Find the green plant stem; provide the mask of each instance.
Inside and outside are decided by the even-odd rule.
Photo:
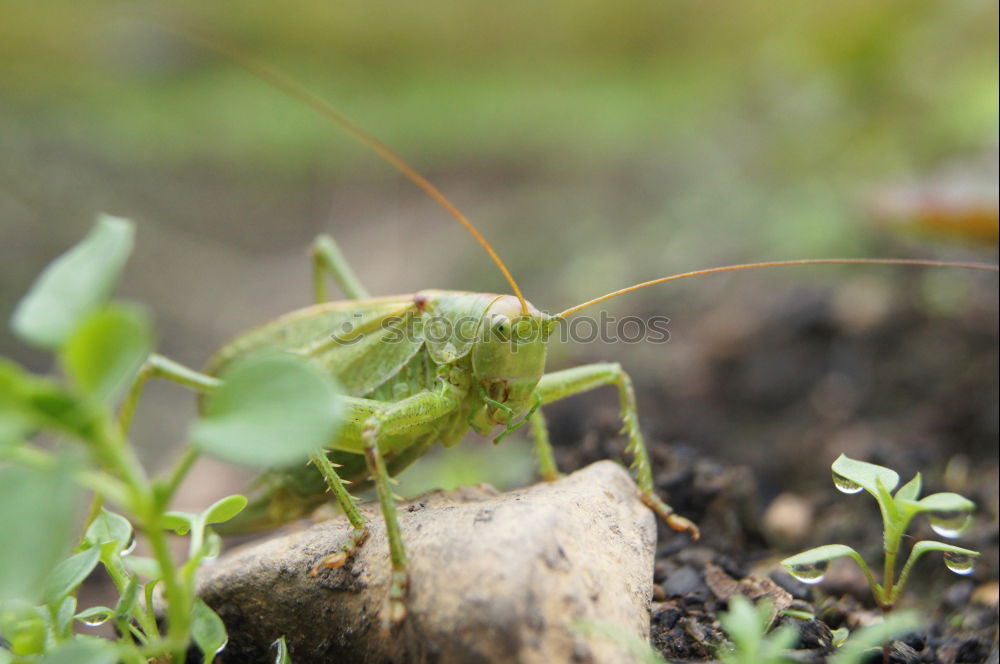
[[[167,644],[173,658],[178,664],[184,661],[190,630],[191,597],[188,589],[179,581],[164,530],[161,523],[161,514],[151,514],[144,528],[155,558],[160,567],[167,606]]]
[[[159,483],[159,499],[165,506],[170,503],[180,485],[195,462],[200,456],[200,452],[196,449],[189,446],[185,450],[173,469],[166,479]]]
[[[167,641],[173,660],[183,663],[190,632],[190,608],[193,595],[187,587],[179,581],[162,523],[162,518],[165,506],[158,502],[155,489],[149,482],[131,447],[127,445],[119,425],[106,420],[97,431],[93,441],[99,459],[124,482],[127,488],[128,506],[145,534],[160,568],[167,607],[168,634]]]
[[[116,555],[112,557],[110,564],[105,566],[108,573],[118,591],[120,596],[124,594],[126,588],[131,577],[121,561],[120,556]],[[134,617],[136,621],[141,629],[143,636],[142,641],[145,642],[157,636],[158,630],[154,619],[151,619],[143,610],[135,613]]]

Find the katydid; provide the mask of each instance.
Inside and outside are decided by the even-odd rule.
[[[447,447],[458,444],[470,429],[486,436],[500,428],[498,440],[527,423],[533,435],[543,480],[554,480],[558,474],[541,406],[603,386],[615,386],[641,500],[672,528],[698,538],[698,528],[656,496],[649,457],[640,430],[632,381],[618,363],[597,363],[546,373],[547,344],[553,330],[570,316],[590,306],[645,287],[701,275],[756,268],[830,263],[941,266],[997,271],[993,265],[900,259],[815,259],[726,266],[668,276],[618,290],[549,316],[528,303],[511,274],[487,241],[444,195],[396,154],[320,98],[307,91],[283,73],[234,48],[184,30],[187,36],[226,55],[271,85],[299,99],[369,147],[437,201],[478,241],[503,275],[513,295],[431,290],[390,297],[370,297],[330,235],[319,236],[312,246],[315,305],[285,315],[238,337],[219,350],[200,373],[156,355],[149,359],[127,398],[121,417],[126,425],[147,377],[165,378],[210,393],[229,364],[253,352],[282,351],[305,357],[335,377],[345,389],[346,423],[324,451],[312,454],[308,466],[274,469],[266,474],[263,493],[239,520],[245,530],[270,528],[307,515],[333,496],[354,529],[340,549],[317,560],[313,573],[343,565],[367,539],[367,523],[347,489],[349,482],[372,482],[386,526],[392,571],[387,618],[396,623],[406,617],[407,561],[390,480],[437,443]],[[328,302],[326,277],[333,277],[348,300]]]

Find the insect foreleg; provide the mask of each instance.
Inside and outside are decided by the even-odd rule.
[[[356,300],[368,298],[369,294],[352,269],[338,246],[330,235],[320,234],[314,241],[311,248],[311,254],[313,262],[313,273],[314,293],[317,303],[322,303],[328,301],[328,296],[325,279],[326,272],[333,277],[348,298]]]
[[[677,514],[655,494],[650,460],[638,424],[638,418],[634,392],[630,378],[618,363],[595,363],[544,375],[539,382],[537,390],[543,405],[604,385],[614,385],[618,387],[622,418],[624,422],[623,432],[627,434],[629,441],[627,451],[633,455],[632,468],[635,472],[643,502],[662,518],[671,528],[681,531],[688,531],[695,540],[700,532],[695,524]]]

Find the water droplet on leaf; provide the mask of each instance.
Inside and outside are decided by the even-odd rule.
[[[929,519],[931,527],[937,534],[943,537],[952,538],[958,537],[967,530],[972,520],[972,516],[968,511],[939,511],[929,513]]]
[[[85,617],[80,618],[80,622],[89,627],[98,627],[108,622],[114,614],[107,612],[100,612],[88,615]]]
[[[833,471],[832,475],[834,484],[837,489],[846,494],[854,494],[863,490],[863,487],[859,484]]]
[[[818,562],[790,565],[786,565],[786,568],[793,577],[801,582],[812,585],[822,582],[826,574],[829,564],[829,560],[818,561]]]
[[[953,572],[960,575],[968,575],[972,573],[978,554],[975,555],[948,551],[943,554],[945,565]]]

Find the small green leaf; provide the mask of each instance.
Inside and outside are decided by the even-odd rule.
[[[248,357],[234,363],[223,376],[224,382],[206,398],[203,417],[191,428],[191,440],[196,447],[233,463],[262,467],[287,466],[304,460],[310,453],[329,443],[340,426],[343,407],[339,388],[332,377],[300,359],[288,354],[269,354]]]
[[[104,639],[80,635],[72,641],[58,647],[43,660],[43,664],[79,664],[84,662],[88,664],[115,664],[118,660],[118,652],[113,642]]]
[[[729,610],[718,617],[729,638],[736,645],[737,651],[750,652],[756,652],[759,648],[767,627],[770,611],[760,611],[744,595],[736,594],[729,599]]]
[[[805,583],[814,584],[822,581],[832,560],[843,557],[849,557],[856,560],[864,569],[864,563],[859,554],[849,546],[836,544],[817,547],[784,559],[780,562],[793,577]]]
[[[904,528],[906,523],[900,522],[900,511],[898,506],[892,495],[891,488],[886,486],[881,476],[877,476],[875,479],[876,488],[875,497],[880,506],[884,507],[885,520],[884,527],[887,528],[892,524],[900,528]]]
[[[920,511],[936,511],[947,512],[951,511],[960,512],[972,512],[975,508],[975,503],[957,493],[945,492],[930,495],[918,501],[916,504]]]
[[[139,594],[140,586],[137,576],[129,576],[128,583],[122,592],[116,605],[114,611],[114,619],[121,620],[130,618],[137,604]]]
[[[116,543],[115,552],[119,552],[131,545],[133,534],[133,527],[125,517],[102,508],[100,512],[88,528],[85,535],[85,540],[90,546],[99,548],[106,543]]]
[[[911,551],[907,566],[914,562],[925,553],[937,551],[944,554],[945,565],[956,574],[967,575],[971,573],[976,562],[980,556],[980,552],[940,542],[929,540],[923,540],[916,543]]]
[[[201,551],[199,553],[199,560],[204,559],[213,559],[220,555],[222,548],[222,537],[210,529],[207,529]]]
[[[191,529],[193,525],[198,519],[198,515],[182,512],[169,512],[163,515],[161,522],[163,528],[174,532],[179,535],[186,535]]]
[[[96,566],[99,560],[100,552],[99,548],[91,548],[73,555],[59,563],[48,576],[45,583],[44,602],[50,605],[54,605],[64,597],[71,594],[89,575]]]
[[[155,580],[161,578],[162,574],[158,561],[153,558],[141,556],[131,555],[123,559],[126,569],[149,580]]]
[[[150,352],[152,345],[152,329],[148,314],[138,306],[126,304],[112,304],[90,313],[77,327],[62,347],[60,354],[60,362],[66,374],[79,389],[106,403],[115,400],[134,377]]]
[[[77,606],[77,601],[75,597],[71,595],[64,598],[57,608],[54,616],[53,627],[58,638],[63,639],[68,638],[72,633],[73,621]]]
[[[898,485],[899,477],[895,471],[878,465],[852,459],[842,454],[831,466],[835,477],[839,476],[863,488],[874,496],[878,497],[877,480],[880,479],[886,490],[891,492]]]
[[[73,521],[78,505],[78,491],[71,478],[72,466],[66,459],[55,468],[46,471],[17,467],[0,468],[0,531],[3,541],[0,551],[0,600],[20,598],[34,602],[41,597],[44,579],[68,552],[72,543]]]
[[[866,651],[880,646],[894,638],[912,631],[920,626],[921,622],[915,613],[902,611],[898,611],[888,614],[883,614],[883,622],[862,628],[851,635],[829,660],[829,664],[853,664],[862,660]]]
[[[73,331],[82,319],[106,300],[114,288],[133,245],[134,227],[132,223],[124,219],[103,215],[84,239],[48,265],[16,308],[11,323],[13,331],[25,341],[43,348],[54,348],[60,345]]]
[[[838,648],[846,642],[850,635],[850,630],[845,627],[841,627],[832,631],[833,645]]]
[[[224,623],[212,609],[200,599],[196,599],[192,611],[192,636],[197,646],[205,656],[205,662],[210,663],[215,655],[224,648],[228,640]]]
[[[218,501],[212,505],[203,512],[204,523],[207,525],[223,523],[230,520],[242,511],[246,506],[248,502],[246,497],[238,494],[228,496]]]
[[[284,636],[282,636],[272,644],[271,648],[275,651],[275,655],[274,664],[293,664]]]
[[[920,473],[917,473],[913,478],[897,491],[894,497],[896,501],[910,501],[917,500],[920,494],[922,481]]]
[[[54,380],[32,375],[13,362],[0,357],[0,415],[13,418],[15,426],[23,431],[26,427],[37,428],[47,427],[66,432],[84,440],[92,439],[100,425],[102,414],[98,409],[69,393]]]

